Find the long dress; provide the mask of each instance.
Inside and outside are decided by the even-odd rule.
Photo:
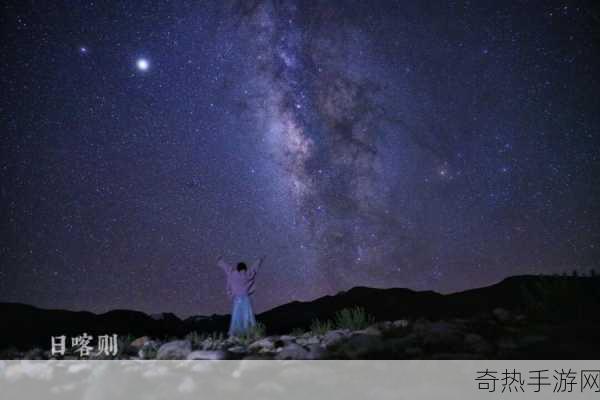
[[[256,323],[251,300],[249,295],[240,295],[233,298],[233,307],[231,317],[230,326],[228,332],[229,336],[240,336],[245,334],[256,325]]]
[[[240,336],[248,333],[256,324],[251,296],[254,292],[254,287],[255,277],[262,260],[258,259],[247,271],[238,271],[222,260],[218,261],[219,266],[227,273],[227,293],[233,299],[231,318],[228,333],[231,336]]]

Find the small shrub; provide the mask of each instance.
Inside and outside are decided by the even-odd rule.
[[[346,308],[336,313],[335,318],[335,325],[337,329],[341,329],[358,330],[363,329],[371,325],[375,322],[374,318],[368,314],[366,312],[363,308],[359,307],[355,307],[351,309]]]
[[[265,336],[266,332],[266,327],[263,323],[258,322],[244,334],[239,336],[240,341],[244,344],[247,345]]]
[[[196,348],[204,350],[214,350],[219,348],[222,343],[225,339],[225,336],[223,332],[214,331],[210,333],[199,333],[194,331],[187,334],[186,339],[192,343],[192,348]]]
[[[215,331],[211,333],[209,337],[213,342],[220,342],[225,340],[225,336],[223,332],[217,332]]]
[[[0,350],[0,359],[5,359],[3,360],[10,359],[18,359],[22,358],[19,351],[16,346],[11,346]]]
[[[154,347],[148,347],[143,350],[143,359],[156,359],[157,353],[158,353],[158,349]]]
[[[189,340],[192,346],[192,348],[200,348],[205,338],[205,335],[202,335],[195,331],[192,331],[186,335],[185,339]]]
[[[122,357],[134,355],[138,352],[130,344],[135,340],[135,336],[129,334],[125,336],[117,335],[117,353],[116,357]]]
[[[586,302],[580,299],[583,294],[573,280],[564,276],[562,276],[541,281],[534,282],[529,288],[521,287],[521,293],[523,300],[523,304],[520,308],[523,313],[536,320],[546,320],[559,321],[557,320],[584,318],[584,312],[583,307]]]
[[[297,336],[295,337],[301,336],[305,333],[304,329],[300,328],[296,328],[292,330],[290,334],[292,336]]]
[[[265,336],[266,334],[266,327],[263,323],[259,322],[257,322],[252,328],[250,332],[250,334],[257,338],[261,338]]]
[[[333,324],[331,320],[321,321],[315,318],[311,324],[310,331],[315,335],[322,335],[329,331],[333,329]]]

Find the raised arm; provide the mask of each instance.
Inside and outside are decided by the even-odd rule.
[[[255,261],[251,267],[251,272],[255,274],[256,273],[257,273],[265,258],[265,256],[264,255]]]
[[[229,273],[232,267],[224,260],[223,256],[219,256],[217,260],[217,264],[220,268],[224,270],[225,273]]]

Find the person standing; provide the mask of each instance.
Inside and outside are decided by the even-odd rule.
[[[227,281],[226,288],[227,294],[232,300],[232,308],[231,319],[228,334],[231,336],[240,336],[246,334],[256,325],[256,321],[250,296],[255,292],[255,280],[257,273],[265,258],[265,255],[255,261],[249,269],[244,262],[239,262],[235,268],[224,260],[223,255],[217,258],[217,264],[226,274]]]

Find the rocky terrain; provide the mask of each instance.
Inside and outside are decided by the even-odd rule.
[[[196,359],[200,360],[233,359],[562,359],[599,359],[600,350],[597,341],[600,325],[585,325],[586,331],[579,331],[577,326],[571,326],[570,335],[564,335],[559,325],[534,324],[523,315],[514,315],[505,309],[497,308],[489,315],[483,315],[470,319],[456,319],[432,321],[426,319],[386,321],[377,322],[362,329],[334,329],[321,333],[310,332],[249,338],[225,337],[221,334],[203,336],[193,333],[166,341],[145,336],[130,340],[120,340],[117,356],[87,357],[91,359]],[[76,359],[85,358],[74,352],[68,352],[63,356],[51,356],[50,351],[37,348],[29,351],[5,350],[1,358],[28,359]]]
[[[228,316],[191,317],[183,321],[171,314],[152,315],[123,310],[100,315],[83,313],[90,325],[79,326],[67,318],[75,312],[45,310],[34,311],[48,318],[42,323],[38,322],[38,329],[46,335],[50,333],[45,325],[56,311],[60,314],[58,321],[71,322],[70,329],[94,333],[89,328],[97,327],[105,332],[119,331],[118,355],[101,358],[134,359],[600,359],[600,320],[596,311],[600,301],[600,280],[596,277],[513,277],[492,286],[449,295],[442,295],[432,292],[415,292],[404,289],[355,288],[350,291],[304,303],[293,302],[258,315],[259,327],[246,337],[225,337]],[[43,345],[5,345],[0,355],[4,359],[50,359],[49,337],[44,335]],[[59,359],[85,359],[71,350]],[[12,324],[3,332],[5,338],[20,320],[13,315]],[[65,331],[65,327],[51,331],[55,335]],[[132,334],[132,327],[146,334]],[[120,324],[110,324],[110,318],[116,319]]]

